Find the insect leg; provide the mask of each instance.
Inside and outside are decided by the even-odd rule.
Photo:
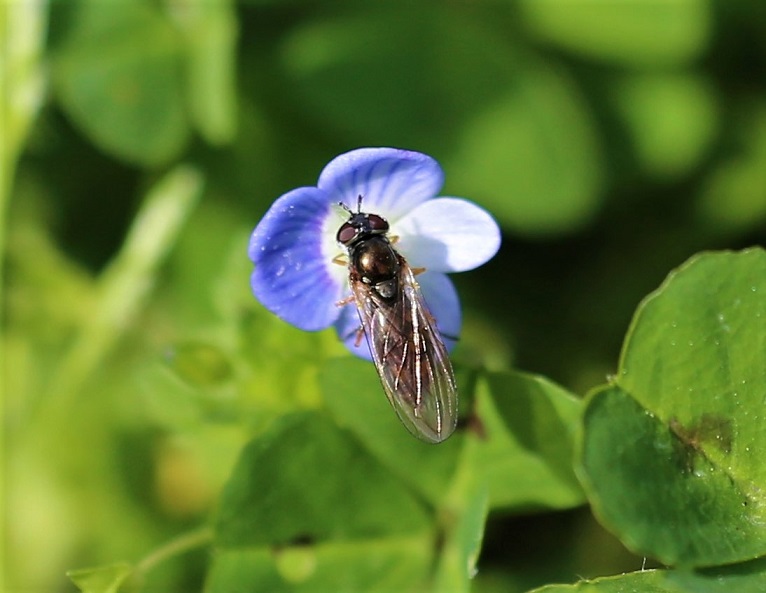
[[[364,329],[361,325],[356,331],[355,347],[357,348],[361,345],[362,341],[363,338],[365,334]]]
[[[336,302],[335,305],[338,307],[342,307],[347,305],[353,303],[355,299],[353,295],[351,295],[347,297]]]

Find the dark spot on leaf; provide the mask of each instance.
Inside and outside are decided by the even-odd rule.
[[[670,418],[670,429],[677,438],[688,447],[699,452],[705,449],[707,445],[712,445],[720,451],[727,455],[731,453],[733,441],[733,424],[731,419],[715,414],[703,413],[698,420],[685,427],[677,418]]]
[[[714,448],[727,455],[731,452],[733,440],[732,420],[719,415],[704,413],[694,422],[688,425],[683,425],[675,416],[669,420],[669,429],[675,437],[674,442],[677,456],[685,472],[692,472],[696,466],[696,462],[703,460],[707,464],[713,463],[710,457],[711,449]]]

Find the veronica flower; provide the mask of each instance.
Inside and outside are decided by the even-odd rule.
[[[349,213],[337,205],[340,201],[356,213],[358,196],[362,196],[362,211],[379,215],[388,221],[394,247],[414,269],[425,269],[417,277],[423,296],[448,348],[452,348],[461,328],[461,313],[458,295],[447,273],[466,271],[479,266],[494,256],[500,246],[500,231],[495,221],[486,211],[465,199],[438,196],[444,181],[443,170],[433,158],[417,152],[388,148],[362,148],[337,156],[322,170],[316,187],[301,187],[288,192],[277,199],[254,230],[249,245],[249,255],[255,266],[251,279],[253,294],[269,310],[285,321],[303,330],[316,331],[333,326],[351,352],[369,360],[371,356],[367,342],[357,338],[360,323],[355,306],[351,302],[347,266],[337,264],[347,255],[336,239],[338,229],[349,217]]]

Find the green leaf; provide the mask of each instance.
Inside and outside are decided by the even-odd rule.
[[[684,64],[700,56],[709,43],[712,25],[711,7],[703,0],[675,0],[671,2],[647,2],[636,0],[613,2],[590,0],[575,2],[561,2],[557,0],[524,0],[520,5],[525,22],[531,31],[542,39],[586,57],[629,66],[663,66]]]
[[[445,159],[450,192],[475,198],[488,207],[507,229],[526,235],[546,235],[570,232],[588,223],[597,213],[602,200],[603,168],[600,149],[595,132],[595,122],[570,78],[550,63],[528,55],[513,60],[509,65],[513,77],[506,76],[498,82],[496,96],[491,104],[476,109],[466,121],[462,130],[460,147],[453,157]]]
[[[766,589],[766,559],[761,558],[749,562],[727,566],[720,568],[704,569],[697,571],[686,571],[676,570],[659,572],[660,580],[670,591],[684,593],[728,593],[732,592],[741,593],[760,593]]]
[[[738,119],[735,123],[735,149],[715,167],[704,181],[697,205],[697,214],[714,232],[738,233],[760,227],[766,218],[766,102],[758,103],[737,107]]]
[[[669,593],[669,591],[659,586],[661,578],[657,571],[650,570],[637,573],[630,573],[617,576],[600,578],[581,582],[570,585],[548,585],[534,589],[531,593],[625,593],[629,591],[633,593]]]
[[[670,570],[651,570],[595,579],[571,585],[550,585],[537,588],[532,593],[627,593],[703,593],[761,593],[766,585],[766,561],[759,559],[750,562],[719,568],[696,571]]]
[[[489,507],[489,495],[486,480],[475,464],[476,452],[479,442],[475,439],[467,439],[462,453],[460,467],[442,506],[440,513],[449,524],[446,530],[446,537],[441,550],[439,565],[434,580],[434,590],[439,591],[448,591],[456,593],[470,590],[471,581],[475,575]]]
[[[614,387],[595,392],[590,399],[585,417],[586,438],[583,453],[583,462],[595,512],[606,526],[613,529],[628,548],[672,564],[710,564],[726,562],[746,554],[752,557],[764,545],[763,530],[753,525],[748,492],[721,468],[705,458],[694,435],[675,435],[673,421],[664,422],[637,404],[628,393]]]
[[[188,92],[190,116],[195,126],[210,144],[219,145],[230,142],[236,132],[236,61],[237,21],[231,0],[192,0],[182,4],[176,13],[176,4],[171,3],[167,6],[176,17],[176,21],[185,36],[185,46],[187,62]]]
[[[472,15],[449,6],[424,3],[392,3],[384,5],[347,8],[329,18],[314,19],[292,31],[281,48],[281,62],[287,83],[285,95],[294,99],[296,108],[348,138],[347,142],[378,145],[419,147],[428,151],[428,145],[440,150],[454,141],[462,120],[484,105],[509,81],[510,75],[502,57],[510,50],[507,40]]]
[[[472,386],[458,373],[461,418],[470,415],[470,402],[476,397],[474,414],[479,420],[481,437],[472,462],[488,484],[490,507],[508,506],[567,508],[583,503],[584,497],[573,469],[574,433],[580,410],[580,402],[566,391],[542,378],[518,373],[489,373]],[[369,451],[394,473],[436,505],[441,504],[454,473],[464,457],[468,430],[459,430],[446,441],[436,446],[423,443],[409,436],[386,400],[372,364],[357,359],[345,358],[328,361],[320,373],[320,383],[324,400],[336,421],[353,432]]]
[[[217,544],[224,548],[277,544],[308,540],[312,541],[349,539],[430,531],[431,520],[423,506],[403,484],[359,445],[351,435],[338,429],[323,413],[304,413],[281,418],[265,433],[251,441],[244,450],[222,495],[216,526]]]
[[[516,372],[488,373],[478,384],[475,416],[479,423],[481,439],[474,462],[488,480],[491,507],[550,508],[568,508],[581,504],[585,499],[573,469],[574,449],[574,434],[581,408],[581,402],[562,388],[541,377]]]
[[[189,136],[183,97],[179,39],[170,25],[150,2],[138,0],[105,3],[83,2],[78,5],[72,20],[73,25],[64,39],[54,62],[54,79],[56,92],[63,109],[76,125],[100,148],[130,162],[146,166],[154,166],[166,163],[180,154]]]
[[[619,372],[613,385],[592,393],[585,412],[581,471],[596,514],[629,548],[668,564],[706,566],[746,560],[766,553],[766,470],[761,453],[766,447],[766,432],[762,413],[766,352],[766,253],[759,248],[736,253],[710,253],[695,257],[669,276],[665,283],[642,303],[635,316],[624,345]]]
[[[628,127],[637,157],[643,168],[650,174],[660,179],[678,177],[687,173],[704,157],[710,148],[718,126],[718,114],[715,95],[708,81],[699,76],[684,74],[662,74],[650,73],[625,77],[612,87],[617,107]]]
[[[282,53],[288,95],[296,98],[296,107],[324,125],[339,130],[349,143],[369,143],[408,146],[432,152],[445,164],[449,194],[470,197],[489,207],[506,228],[533,235],[568,232],[589,222],[600,207],[603,174],[600,150],[589,110],[572,81],[561,70],[512,44],[508,35],[499,35],[494,22],[453,6],[397,3],[383,10],[354,11],[299,28],[286,40]]]
[[[246,583],[249,591],[385,591],[421,588],[432,568],[434,543],[433,520],[417,498],[392,474],[360,446],[353,436],[339,429],[323,413],[304,413],[280,418],[267,432],[253,440],[245,449],[223,493],[216,525],[217,549],[206,587],[207,593],[239,590]]]
[[[463,437],[459,432],[436,446],[420,441],[409,434],[397,418],[382,389],[373,364],[354,357],[345,357],[328,361],[322,368],[319,378],[323,399],[337,423],[351,432],[382,464],[435,505],[441,500],[455,469],[459,453],[463,443]]]
[[[92,568],[71,570],[66,574],[82,593],[116,593],[123,582],[129,577],[133,570],[132,566],[126,563],[120,563],[111,565]]]
[[[480,445],[476,438],[467,438],[463,430],[438,445],[431,445],[412,438],[402,426],[385,397],[372,364],[356,359],[345,358],[331,361],[323,369],[320,379],[324,398],[334,417],[356,435],[360,442],[394,473],[399,476],[438,507],[444,541],[440,549],[441,554],[435,580],[436,590],[467,590],[475,569],[488,509],[488,493],[484,473],[476,460],[482,457],[476,450]]]
[[[226,549],[217,551],[208,574],[205,589],[205,593],[228,593],[245,589],[251,593],[314,592],[322,591],[343,593],[407,591],[423,591],[432,560],[432,543],[429,538],[417,537],[390,536],[374,540],[332,541],[311,545],[284,547],[275,549],[259,548]]]

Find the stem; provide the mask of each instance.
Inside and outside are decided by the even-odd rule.
[[[135,571],[139,576],[144,576],[151,571],[154,567],[171,558],[212,542],[213,536],[213,528],[206,526],[184,534],[170,541],[153,551],[137,563]]]
[[[23,2],[3,2],[0,6],[0,38],[2,42],[0,49],[0,278],[4,279],[4,268],[7,237],[7,215],[12,192],[16,165],[25,145],[28,132],[45,98],[46,71],[40,64],[45,47],[48,19],[48,4],[43,2]],[[0,582],[7,576],[7,565],[11,563],[6,538],[0,539]],[[6,371],[5,338],[0,339],[0,375]],[[0,286],[0,311],[5,312],[5,281]],[[0,489],[0,508],[7,508],[7,488]],[[7,438],[0,441],[0,459],[6,459]],[[8,527],[6,514],[0,517],[0,530],[6,532]],[[5,395],[6,380],[4,376],[0,380],[0,391]]]
[[[120,252],[103,273],[98,282],[98,296],[94,307],[73,344],[62,360],[51,384],[50,400],[46,405],[59,411],[69,406],[87,378],[98,366],[109,350],[133,320],[153,286],[157,271],[174,242],[184,222],[192,210],[201,191],[203,177],[195,168],[181,165],[170,172],[151,189],[131,227]]]
[[[141,589],[148,574],[159,565],[172,558],[208,544],[212,542],[214,533],[212,527],[206,526],[183,534],[173,539],[151,552],[137,563],[130,578],[128,586],[130,590],[137,591]]]

